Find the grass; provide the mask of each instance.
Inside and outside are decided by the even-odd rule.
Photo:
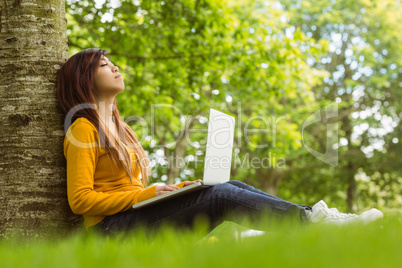
[[[28,241],[16,240],[6,240],[0,241],[0,267],[104,267],[209,267],[362,267],[399,267],[402,262],[402,248],[401,244],[402,232],[402,217],[398,215],[385,217],[380,223],[364,226],[356,226],[339,227],[324,225],[318,225],[294,226],[285,224],[272,226],[271,230],[260,236],[248,237],[241,238],[242,232],[248,229],[230,222],[224,222],[209,234],[201,225],[196,227],[193,232],[166,227],[153,236],[146,236],[143,232],[125,236],[116,237],[106,237],[94,234],[78,233],[57,241],[45,240]]]

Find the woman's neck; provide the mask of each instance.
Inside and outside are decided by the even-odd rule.
[[[114,103],[114,99],[110,100],[103,100],[98,102],[98,110],[100,118],[103,122],[109,129],[114,134],[116,134],[116,126],[113,117],[113,112],[115,108]]]

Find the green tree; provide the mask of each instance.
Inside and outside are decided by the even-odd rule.
[[[339,102],[339,119],[340,139],[338,147],[340,161],[336,168],[320,167],[309,170],[309,175],[296,173],[288,179],[292,180],[296,176],[313,177],[314,185],[309,185],[310,189],[305,189],[311,196],[315,196],[314,192],[324,193],[322,187],[327,187],[326,193],[330,194],[334,200],[346,198],[348,211],[356,210],[359,195],[357,177],[362,173],[370,175],[382,174],[371,178],[379,185],[392,185],[396,187],[388,189],[393,201],[401,190],[399,182],[402,174],[394,168],[400,164],[400,143],[401,95],[401,47],[402,35],[400,29],[402,9],[399,2],[390,0],[382,1],[369,0],[347,1],[301,1],[285,0],[281,2],[290,14],[290,24],[300,28],[304,33],[317,41],[326,40],[330,43],[328,53],[317,61],[311,61],[311,66],[328,71],[332,75],[325,79],[323,84],[315,87],[314,91],[318,101],[325,102],[332,100]],[[300,189],[305,188],[299,181],[293,185]],[[363,186],[365,181],[358,182]],[[392,205],[388,202],[381,205]],[[388,177],[386,184],[384,175]]]

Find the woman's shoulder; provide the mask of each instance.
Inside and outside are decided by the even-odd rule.
[[[81,142],[86,143],[90,143],[95,142],[96,144],[99,139],[98,134],[98,132],[94,125],[87,119],[83,117],[80,117],[73,122],[68,129],[65,138],[65,144],[67,144],[73,142],[75,146],[76,145]]]

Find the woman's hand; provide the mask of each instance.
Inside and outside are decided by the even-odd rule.
[[[187,181],[184,183],[184,187],[187,186],[188,186],[197,182],[201,182],[203,180],[199,179],[198,180],[192,181]]]
[[[157,185],[156,188],[156,195],[158,196],[163,194],[168,193],[175,190],[179,189],[181,188],[174,185]],[[187,186],[188,186],[197,182],[201,182],[203,180],[199,179],[198,180],[192,181],[187,181],[184,183],[184,187]]]
[[[180,189],[180,188],[174,185],[160,185],[156,186],[156,195],[158,196],[163,194],[168,193],[175,190]]]

